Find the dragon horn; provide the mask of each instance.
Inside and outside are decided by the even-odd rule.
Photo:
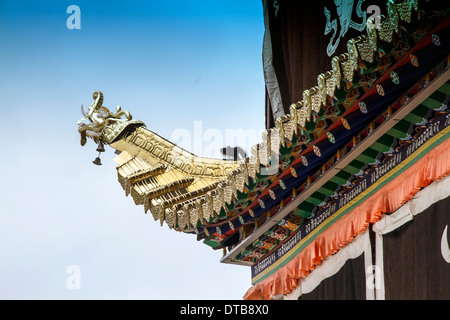
[[[81,111],[84,117],[87,117],[87,113],[84,111],[83,104],[81,104]],[[91,122],[89,123],[93,123],[92,119],[90,118],[87,119]]]

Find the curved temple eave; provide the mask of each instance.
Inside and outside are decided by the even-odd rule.
[[[234,231],[230,218],[239,218],[244,211],[250,214],[252,206],[261,194],[269,192],[268,186],[278,186],[276,176],[290,167],[286,166],[280,171],[268,174],[270,183],[245,195],[246,199],[239,197],[248,186],[264,182],[261,178],[261,171],[271,165],[272,155],[281,155],[281,148],[289,149],[294,142],[297,144],[288,155],[298,161],[300,153],[312,150],[314,144],[323,140],[324,135],[331,126],[342,126],[341,119],[344,123],[343,113],[355,105],[346,105],[344,109],[331,111],[330,102],[346,81],[352,81],[359,61],[371,61],[380,41],[392,42],[394,36],[398,29],[398,19],[410,15],[415,6],[399,6],[391,4],[389,14],[383,22],[379,30],[368,30],[367,35],[350,40],[347,47],[348,52],[332,58],[332,70],[318,76],[318,85],[303,92],[303,99],[291,105],[290,113],[275,120],[275,127],[264,132],[261,143],[253,147],[250,157],[238,162],[198,157],[163,138],[142,126],[128,130],[121,130],[109,144],[121,153],[117,159],[119,180],[127,195],[131,194],[137,204],[143,204],[146,212],[149,208],[155,218],[180,231],[192,231],[201,226],[209,238],[217,220],[226,224]],[[319,113],[325,118],[323,126],[318,126],[314,117]],[[239,209],[231,213],[227,210],[230,204]],[[313,134],[308,134],[312,125],[318,128]],[[184,178],[189,184],[180,183]],[[166,166],[164,170],[156,170],[162,166]],[[336,109],[336,105],[332,101],[331,106]],[[110,130],[107,125],[103,133]],[[415,2],[406,0],[402,3]],[[312,181],[310,177],[305,181]],[[254,192],[258,197],[253,197]]]

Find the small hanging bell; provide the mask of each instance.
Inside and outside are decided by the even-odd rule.
[[[102,165],[100,157],[96,157],[94,161],[92,162],[96,165],[101,166]]]
[[[101,152],[105,152],[104,146],[102,142],[99,142],[98,146],[96,150],[96,151],[100,153]]]

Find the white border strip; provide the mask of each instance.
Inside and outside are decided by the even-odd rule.
[[[378,270],[381,274],[379,276],[382,281],[381,282],[380,290],[376,290],[376,300],[385,300],[384,272],[383,245],[383,235],[391,232],[408,222],[413,220],[414,216],[424,211],[433,204],[450,196],[450,175],[447,176],[430,184],[430,185],[420,191],[408,202],[390,215],[385,215],[377,222],[373,226],[373,230],[376,234],[376,263]]]
[[[296,300],[303,294],[311,293],[321,282],[337,273],[344,265],[348,260],[357,258],[363,254],[365,254],[365,269],[367,270],[372,264],[370,239],[369,237],[369,233],[366,229],[362,234],[358,235],[355,239],[336,253],[323,260],[323,262],[319,265],[307,276],[300,279],[297,287],[289,294],[272,296],[272,299],[277,300]],[[373,290],[366,289],[366,298],[370,300],[374,299],[374,295]],[[366,286],[367,289],[370,286]]]

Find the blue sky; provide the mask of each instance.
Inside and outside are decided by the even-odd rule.
[[[264,84],[262,64],[263,17],[261,0],[238,1],[3,1],[0,5],[0,130],[3,139],[0,161],[3,179],[0,189],[0,299],[240,299],[250,286],[250,270],[244,267],[220,264],[221,252],[214,251],[191,236],[178,233],[160,225],[127,198],[117,181],[113,152],[110,148],[102,157],[103,167],[94,166],[95,146],[91,141],[84,147],[80,146],[76,123],[81,117],[80,104],[87,108],[92,102],[92,93],[100,89],[105,95],[104,105],[113,109],[117,104],[131,112],[134,118],[144,121],[148,128],[169,139],[179,130],[193,133],[194,127],[200,123],[203,131],[214,130],[226,136],[226,130],[252,130],[259,133],[264,127]],[[81,290],[71,290],[66,287],[66,268],[76,264],[81,270]],[[66,25],[68,5],[79,5],[81,12],[81,30],[69,30]]]

